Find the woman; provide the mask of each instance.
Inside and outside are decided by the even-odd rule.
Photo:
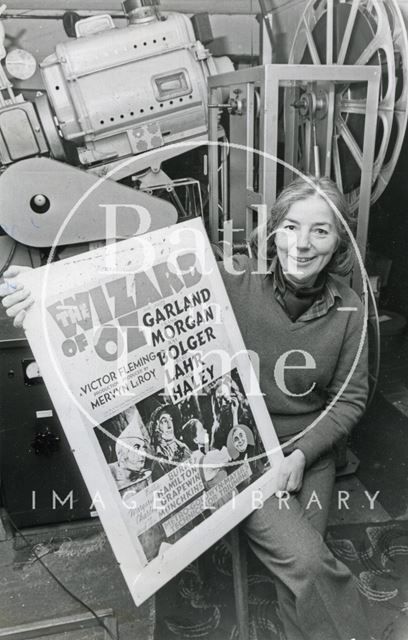
[[[275,577],[281,615],[287,640],[368,640],[370,635],[357,590],[349,570],[332,555],[323,541],[335,477],[334,449],[349,433],[364,411],[368,390],[366,348],[358,358],[364,322],[362,304],[351,288],[335,276],[344,276],[350,272],[354,262],[351,244],[345,228],[330,203],[347,219],[347,204],[330,179],[298,178],[283,190],[273,206],[266,229],[257,229],[251,240],[252,257],[236,256],[233,269],[221,271],[247,349],[258,354],[260,386],[285,454],[279,473],[278,487],[282,494],[269,499],[243,523],[251,548]],[[257,254],[266,248],[269,269],[267,275],[258,273]],[[355,364],[355,371],[346,385],[347,377]]]
[[[260,385],[285,454],[279,473],[278,484],[281,495],[271,497],[243,523],[251,548],[275,577],[279,603],[287,640],[368,640],[370,635],[353,578],[347,568],[332,555],[323,540],[335,476],[334,449],[337,443],[349,433],[364,411],[368,390],[366,354],[364,350],[348,383],[344,384],[355,363],[363,327],[363,310],[358,296],[343,282],[333,276],[348,274],[354,264],[349,238],[339,218],[333,213],[329,201],[346,217],[347,206],[344,199],[329,178],[314,179],[296,180],[283,190],[272,209],[267,228],[258,230],[251,241],[252,257],[240,256],[235,257],[234,272],[220,268],[247,348],[258,354]],[[10,316],[21,323],[30,294],[23,290],[7,297],[5,301]],[[257,255],[266,245],[269,268],[267,275],[258,273]]]

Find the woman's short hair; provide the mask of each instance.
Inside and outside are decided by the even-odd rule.
[[[353,230],[355,221],[351,218],[347,201],[334,182],[327,177],[304,176],[306,177],[298,177],[281,191],[271,209],[271,213],[266,225],[258,227],[252,234],[250,240],[250,248],[252,253],[256,258],[265,246],[267,253],[266,258],[270,263],[276,255],[275,232],[286,216],[291,206],[297,202],[316,195],[325,199],[332,208],[336,230],[339,237],[339,244],[327,267],[329,272],[343,276],[347,275],[352,270],[354,263],[354,253],[350,238],[342,219],[337,215],[336,210],[340,213],[347,224]]]

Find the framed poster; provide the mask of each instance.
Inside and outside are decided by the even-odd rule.
[[[31,289],[35,303],[26,317],[26,334],[91,496],[132,595],[138,605],[229,531],[274,491],[276,474],[282,453],[252,365],[241,336],[201,219],[195,219],[85,253],[24,274],[20,278]]]

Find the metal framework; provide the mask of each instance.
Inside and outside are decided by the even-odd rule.
[[[380,93],[379,97],[376,147],[373,165],[371,204],[379,198],[390,180],[401,152],[408,118],[408,42],[406,26],[397,0],[372,0],[365,2],[358,0],[308,0],[297,28],[288,60],[289,64],[320,64],[378,66],[381,70]],[[360,122],[364,117],[366,109],[366,97],[360,87],[344,85],[336,94],[334,102],[335,134],[331,140],[322,143],[335,159],[335,174],[337,183],[342,185],[351,211],[357,211],[360,194],[354,180],[358,176],[361,166],[361,158],[359,150],[361,143],[361,129]],[[320,123],[316,123],[318,136]]]
[[[366,83],[367,87],[364,124],[359,203],[358,209],[357,242],[364,260],[367,238],[375,144],[380,81],[380,68],[373,66],[303,65],[272,64],[220,75],[209,79],[209,140],[210,232],[212,242],[219,242],[225,222],[232,220],[234,227],[234,243],[246,242],[251,228],[250,219],[256,217],[260,205],[265,205],[269,209],[275,200],[278,181],[278,166],[285,163],[284,184],[293,178],[293,168],[297,168],[298,141],[296,136],[298,115],[296,109],[289,110],[286,117],[284,139],[279,139],[278,122],[280,115],[282,88],[296,96],[297,91],[323,88],[329,96],[327,112],[327,138],[333,135],[333,107],[330,103],[330,95],[338,84]],[[230,127],[228,148],[217,145],[218,112],[220,89],[229,91],[229,102],[225,105],[230,113],[229,123]],[[322,173],[330,174],[330,161],[322,162]]]

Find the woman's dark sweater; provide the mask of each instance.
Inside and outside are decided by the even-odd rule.
[[[329,274],[323,295],[294,323],[289,319],[280,300],[273,273],[266,275],[254,273],[257,268],[256,262],[242,255],[234,257],[234,269],[242,273],[232,275],[221,265],[220,270],[247,349],[253,353],[252,361],[259,374],[260,386],[280,441],[285,442],[309,427],[289,449],[298,448],[305,454],[307,466],[329,451],[343,436],[347,436],[364,412],[368,391],[367,346],[361,342],[364,325],[364,309],[359,297],[348,285]],[[327,411],[326,408],[339,393],[337,400]]]

